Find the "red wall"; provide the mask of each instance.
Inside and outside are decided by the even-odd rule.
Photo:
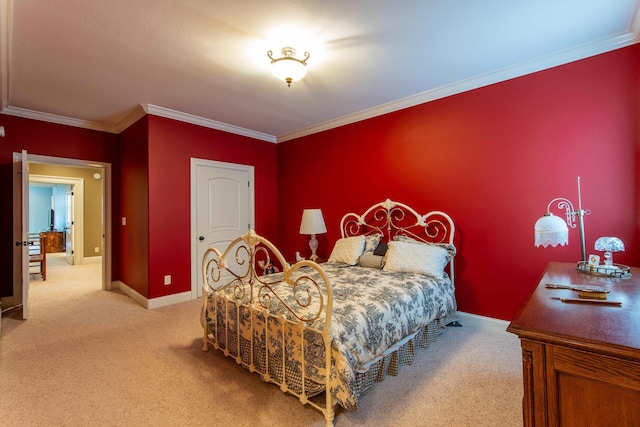
[[[118,136],[101,132],[0,114],[0,126],[4,126],[6,134],[5,138],[0,138],[0,179],[2,183],[0,194],[0,203],[2,207],[0,223],[0,296],[9,296],[13,294],[12,283],[13,272],[12,259],[14,243],[12,233],[12,153],[27,150],[29,154],[111,163],[113,176],[112,184],[116,189],[119,185],[119,167],[118,156],[119,151]],[[112,265],[112,274],[115,279],[118,275],[119,267],[118,259],[114,257]],[[119,205],[117,198],[114,198],[112,211],[115,219],[118,215]],[[114,234],[112,242],[116,249],[119,245],[118,236]]]
[[[148,165],[149,157],[148,131],[149,121],[147,115],[121,133],[121,185],[119,191],[121,208],[119,217],[113,219],[113,230],[116,235],[119,230],[121,245],[119,250],[121,270],[119,280],[135,291],[144,296],[148,295],[149,271],[149,190],[149,169]],[[122,225],[122,218],[126,218],[126,225]]]
[[[581,257],[578,230],[571,230],[568,247],[543,249],[533,247],[533,225],[554,197],[565,197],[577,204],[576,176],[581,176],[583,208],[593,211],[586,219],[587,252],[592,254],[595,238],[605,235],[619,236],[626,243],[626,252],[614,255],[615,261],[640,267],[637,203],[638,109],[640,45],[616,51],[309,136],[278,144],[278,193],[281,206],[278,227],[282,252],[290,258],[297,249],[308,257],[308,237],[297,234],[303,208],[321,207],[329,232],[319,237],[319,254],[327,256],[339,234],[339,220],[345,212],[361,213],[371,205],[389,198],[408,204],[419,211],[442,210],[450,214],[457,225],[456,287],[459,310],[500,319],[512,319],[534,287],[548,261],[577,262]]]
[[[149,256],[148,299],[191,290],[190,199],[190,161],[192,157],[254,166],[255,192],[255,228],[257,232],[277,243],[277,222],[278,208],[275,190],[277,186],[277,153],[275,144],[211,129],[149,115],[148,214],[149,242]],[[163,275],[172,275],[172,284],[167,286],[163,284]]]

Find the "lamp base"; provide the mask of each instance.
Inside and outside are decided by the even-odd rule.
[[[315,234],[311,234],[310,243],[309,241],[309,246],[312,252],[312,255],[310,256],[310,260],[315,262],[318,257],[316,253],[318,246],[318,242]]]

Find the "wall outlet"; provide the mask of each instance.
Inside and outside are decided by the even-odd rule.
[[[95,247],[94,250],[95,253],[99,253],[100,251],[99,247]]]
[[[126,224],[126,217],[122,217],[122,225],[125,226]]]
[[[164,278],[164,285],[170,285],[171,283],[171,275],[165,275]]]

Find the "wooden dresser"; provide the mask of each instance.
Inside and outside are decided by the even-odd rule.
[[[575,263],[549,263],[537,287],[506,331],[519,335],[522,350],[524,391],[523,406],[524,426],[640,426],[640,268],[631,268],[632,277],[628,279],[603,278],[579,272]],[[577,291],[545,288],[546,283],[595,285],[611,289],[606,300],[623,302],[621,306],[612,306],[566,303],[554,298],[578,298]]]
[[[49,253],[61,252],[65,252],[64,235],[63,231],[46,231],[39,234],[44,237],[44,243],[46,247],[46,252]]]

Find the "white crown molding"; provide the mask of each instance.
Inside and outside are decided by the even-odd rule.
[[[88,121],[15,107],[8,106],[2,110],[3,114],[60,124],[112,133],[119,134],[145,115],[148,114],[219,130],[264,141],[275,143],[276,137],[271,135],[212,120],[149,104],[141,104],[133,109],[128,115],[115,126],[111,127],[100,123]]]
[[[22,108],[18,107],[8,106],[3,108],[2,113],[13,116],[48,122],[93,130],[95,130],[112,133],[116,133],[112,127],[96,122],[94,122],[78,119],[42,112]]]
[[[404,109],[446,97],[547,69],[628,46],[638,42],[639,37],[635,33],[628,33],[598,42],[593,43],[521,64],[430,90],[395,101],[365,110],[293,132],[277,136],[277,143],[282,142],[313,134]],[[635,19],[633,24],[637,24],[640,19]]]
[[[218,130],[269,142],[276,143],[276,137],[272,135],[213,120],[189,114],[150,104],[140,104],[143,109],[149,114],[161,117],[167,118]]]
[[[143,117],[147,114],[144,108],[140,105],[136,105],[131,112],[126,115],[120,122],[115,125],[113,129],[113,133],[119,134],[125,130]]]

